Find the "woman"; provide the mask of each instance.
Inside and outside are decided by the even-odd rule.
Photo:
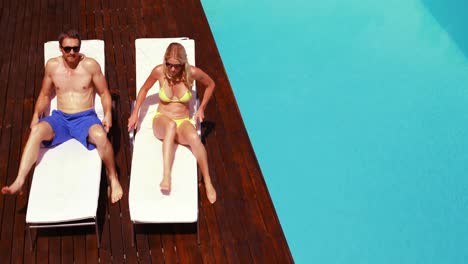
[[[216,192],[212,184],[208,168],[207,153],[197,133],[194,120],[190,118],[189,104],[192,96],[191,89],[194,81],[197,81],[206,87],[202,101],[194,116],[201,122],[204,120],[204,112],[206,105],[211,97],[215,86],[214,81],[203,71],[196,67],[189,65],[184,47],[178,43],[171,43],[168,47],[164,56],[164,60],[162,64],[155,67],[141,88],[137,96],[135,107],[128,121],[128,131],[137,127],[139,110],[141,105],[145,99],[149,89],[158,81],[160,85],[159,97],[160,101],[157,112],[153,118],[153,131],[155,136],[159,139],[163,141],[163,178],[160,184],[161,191],[166,194],[170,192],[171,188],[171,172],[175,151],[176,144],[180,144],[189,146],[197,161],[200,167],[204,180],[207,198],[213,204],[216,200]]]

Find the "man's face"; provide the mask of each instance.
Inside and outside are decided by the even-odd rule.
[[[80,58],[79,52],[80,48],[79,41],[78,39],[70,38],[67,38],[63,39],[62,44],[60,48],[61,51],[64,59],[69,63],[76,63]]]

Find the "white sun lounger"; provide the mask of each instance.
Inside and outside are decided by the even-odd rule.
[[[100,243],[97,220],[97,212],[102,162],[96,149],[90,151],[76,140],[72,139],[52,148],[41,148],[32,180],[27,208],[26,221],[31,238],[30,229],[37,228],[72,226],[95,225],[98,244]],[[80,52],[97,60],[103,73],[105,65],[104,42],[100,40],[83,40]],[[58,40],[44,43],[45,63],[49,59],[60,55]],[[103,110],[100,97],[96,94],[95,103],[95,109],[99,118],[103,119]],[[51,102],[51,110],[56,109],[56,97]],[[31,239],[31,248],[33,243]]]
[[[162,155],[162,142],[154,136],[152,126],[152,119],[156,111],[159,101],[159,81],[149,91],[145,100],[140,109],[138,128],[134,138],[132,163],[129,192],[129,206],[132,225],[133,243],[135,239],[134,224],[177,223],[192,223],[197,222],[197,236],[198,234],[198,195],[197,162],[190,150],[184,146],[179,145],[177,148],[172,169],[172,178],[171,191],[169,195],[162,194],[159,185],[162,179],[163,160]],[[136,85],[137,93],[155,66],[162,63],[164,54],[167,47],[171,42],[179,42],[185,47],[190,65],[195,65],[194,41],[186,38],[172,38],[156,39],[137,39],[135,43],[136,51]],[[191,105],[192,116],[196,108],[197,100],[193,99]],[[192,92],[196,96],[195,84]]]

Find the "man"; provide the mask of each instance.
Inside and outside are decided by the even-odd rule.
[[[115,166],[113,148],[107,137],[107,133],[112,125],[111,96],[104,76],[98,63],[94,59],[86,57],[79,52],[81,43],[81,39],[78,32],[73,29],[59,36],[60,49],[62,56],[50,59],[46,64],[40,93],[37,100],[30,127],[31,131],[23,152],[17,177],[12,184],[1,189],[2,194],[22,194],[22,188],[32,165],[36,162],[41,144],[50,147],[58,145],[72,138],[76,139],[90,150],[96,148],[106,168],[110,190],[110,199],[113,204],[122,198],[123,192],[119,182]],[[96,91],[101,98],[104,114],[102,124],[94,110],[94,96]],[[39,118],[45,114],[53,96],[57,95],[57,110],[54,110],[51,116]]]

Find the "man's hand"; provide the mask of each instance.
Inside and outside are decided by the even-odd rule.
[[[33,115],[30,125],[30,129],[32,129],[32,127],[39,123],[39,119],[37,115]]]
[[[112,127],[112,116],[109,114],[108,114],[104,116],[102,123],[104,128],[107,133],[109,132],[111,127]]]

